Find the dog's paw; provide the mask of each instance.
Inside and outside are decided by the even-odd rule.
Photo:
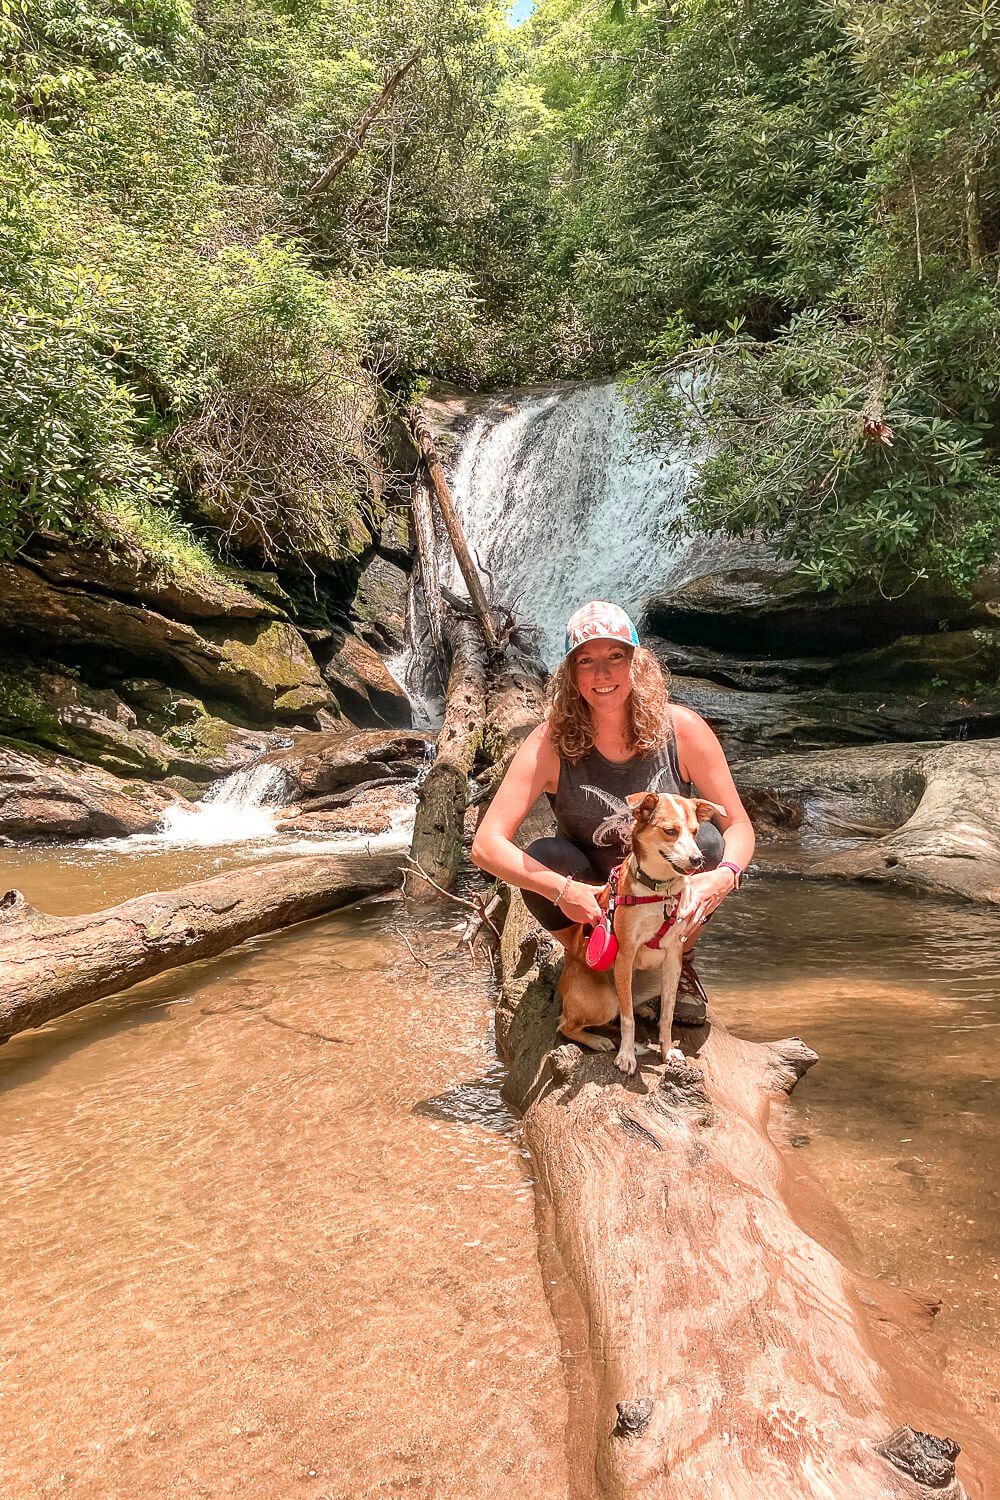
[[[681,1067],[688,1066],[688,1060],[680,1049],[676,1045],[672,1045],[665,1051],[664,1060],[668,1065],[675,1067]]]
[[[606,1052],[615,1050],[616,1045],[612,1038],[607,1037],[595,1034],[590,1034],[588,1038],[588,1045],[594,1050],[600,1052]]]
[[[635,1074],[637,1067],[637,1062],[634,1052],[627,1053],[621,1049],[616,1056],[615,1061],[615,1065],[618,1070],[627,1076],[631,1076]]]
[[[656,1009],[653,1002],[645,1002],[635,1007],[635,1016],[648,1020],[654,1019],[656,1015]]]

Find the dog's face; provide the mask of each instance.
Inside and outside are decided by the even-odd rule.
[[[668,880],[679,875],[695,873],[703,866],[704,858],[694,839],[699,825],[717,815],[725,817],[725,809],[707,800],[646,792],[633,794],[626,798],[635,815],[632,837],[632,847],[642,869],[657,880]]]

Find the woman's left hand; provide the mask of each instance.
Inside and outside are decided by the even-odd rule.
[[[735,886],[732,873],[728,868],[703,872],[691,876],[678,909],[678,923],[685,941],[694,935]]]

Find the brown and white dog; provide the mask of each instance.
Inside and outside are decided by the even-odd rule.
[[[636,1072],[633,972],[659,969],[660,1008],[659,1043],[664,1060],[683,1061],[683,1054],[671,1044],[672,1023],[683,954],[683,934],[676,916],[687,890],[689,876],[700,869],[704,861],[695,839],[699,825],[716,815],[725,816],[725,810],[708,800],[645,792],[634,794],[627,799],[634,812],[632,851],[619,868],[613,929],[619,945],[612,976],[593,971],[586,965],[582,947],[567,951],[559,987],[562,1008],[559,1027],[564,1036],[594,1050],[614,1050],[613,1040],[586,1030],[610,1022],[618,1012],[621,1018],[621,1041],[614,1065],[627,1076]]]

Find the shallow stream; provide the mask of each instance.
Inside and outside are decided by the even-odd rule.
[[[56,1495],[122,1500],[241,1495],[261,1500],[363,1500],[410,1495],[446,1500],[562,1500],[567,1492],[564,1379],[538,1266],[530,1176],[513,1123],[499,1099],[486,975],[455,954],[450,912],[428,929],[395,898],[340,913],[147,983],[126,997],[86,1008],[0,1049],[0,1182],[6,1207],[1,1271],[0,1390],[5,1438],[0,1493],[11,1500]],[[717,916],[700,965],[727,1025],[751,1037],[800,1034],[822,1055],[786,1115],[787,1142],[825,1187],[835,1207],[826,1229],[838,1252],[896,1283],[941,1296],[948,1378],[989,1428],[1000,1423],[1000,1182],[995,1166],[1000,1110],[1000,962],[995,914],[866,888],[772,877],[753,882]],[[0,876],[50,912],[82,911],[225,869],[232,851],[84,847],[0,852]]]

